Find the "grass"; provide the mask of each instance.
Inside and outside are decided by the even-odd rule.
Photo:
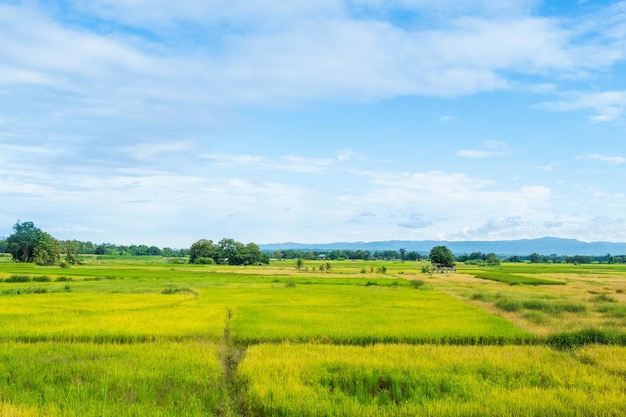
[[[626,267],[619,265],[548,265],[506,264],[496,269],[459,265],[457,274],[433,275],[421,273],[424,262],[332,262],[331,272],[311,268],[321,262],[309,262],[307,271],[297,272],[290,261],[275,262],[268,266],[231,267],[227,266],[175,264],[160,257],[122,259],[86,257],[83,264],[62,269],[0,261],[0,416],[185,415],[249,416],[254,415],[395,415],[503,415],[572,416],[625,414],[626,351],[618,345],[626,344]],[[497,280],[476,278],[483,273],[510,278]],[[526,285],[527,280],[543,283]]]
[[[77,416],[129,415],[172,416],[204,416],[213,414],[219,406],[221,370],[216,345],[203,343],[170,343],[121,345],[117,344],[87,344],[43,343],[27,344],[16,342],[0,343],[0,415]]]
[[[507,272],[497,271],[493,272],[485,272],[473,273],[476,278],[496,281],[506,283],[510,285],[565,285],[565,283],[560,281],[549,280],[531,277],[512,274]]]
[[[588,415],[621,416],[626,410],[626,382],[620,374],[624,367],[625,348],[602,348],[598,354],[592,347],[573,355],[541,346],[439,346],[379,345],[360,347],[318,345],[264,344],[249,348],[246,357],[238,369],[238,377],[246,387],[251,415],[316,416],[332,415],[337,416],[508,416],[532,415],[539,416],[571,416]],[[606,360],[602,355],[608,352],[612,359]]]
[[[464,344],[517,343],[530,341],[533,337],[504,320],[461,302],[443,293],[432,291],[416,291],[408,287],[346,286],[318,285],[293,288],[257,288],[252,291],[237,289],[238,296],[247,301],[233,308],[232,336],[235,343],[246,345],[264,342],[278,342],[286,340],[298,342],[309,342],[321,340],[336,344],[409,343],[457,343]],[[230,297],[225,291],[218,296],[224,300]]]

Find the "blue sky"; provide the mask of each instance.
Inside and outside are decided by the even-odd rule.
[[[59,239],[185,247],[202,237],[216,240],[227,237],[260,243],[446,239],[451,240],[496,240],[554,236],[584,240],[626,241],[626,2],[607,1],[463,0],[294,0],[286,3],[263,0],[24,0],[0,1],[0,236],[8,236],[15,221],[30,221]]]

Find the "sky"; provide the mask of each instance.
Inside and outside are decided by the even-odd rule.
[[[626,1],[452,0],[293,0],[285,2],[257,0],[0,0],[0,236],[9,236],[16,221],[29,221],[59,239],[183,248],[198,240],[228,237],[246,243],[317,243],[389,240],[510,240],[551,236],[591,241],[626,241]]]

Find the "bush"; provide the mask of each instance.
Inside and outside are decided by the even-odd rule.
[[[55,279],[56,282],[67,282],[72,281],[74,280],[70,277],[64,276],[60,276]]]
[[[508,300],[501,300],[497,302],[496,301],[495,306],[498,308],[504,311],[511,312],[516,312],[520,310],[521,309],[521,305],[520,303]]]
[[[616,303],[618,300],[606,294],[601,294],[596,297],[592,299],[592,301],[597,302],[605,302]]]
[[[163,289],[161,293],[166,295],[181,294],[189,294],[198,295],[197,291],[192,288],[180,287],[169,287],[171,288],[167,288]]]
[[[579,331],[558,334],[547,337],[547,343],[552,347],[558,349],[571,349],[582,346],[593,344],[626,346],[626,334],[609,331],[606,331],[594,329],[588,329]]]
[[[418,289],[419,289],[425,285],[426,283],[422,280],[412,280],[409,285],[413,288]]]
[[[13,275],[5,279],[5,282],[17,283],[18,282],[29,282],[31,281],[31,277],[30,276],[22,275]]]
[[[216,263],[214,259],[209,257],[200,257],[196,259],[195,258],[194,264],[211,265],[215,265]]]
[[[168,261],[169,263],[174,264],[182,264],[187,263],[183,260],[185,259],[177,258],[170,258]]]
[[[32,281],[37,282],[50,282],[51,280],[52,279],[48,276],[42,275],[44,276],[36,276],[32,278]]]
[[[295,288],[296,286],[296,282],[293,280],[288,280],[287,282],[286,280],[285,287],[288,288]]]

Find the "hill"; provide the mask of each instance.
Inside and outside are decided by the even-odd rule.
[[[502,256],[525,255],[536,253],[543,255],[552,255],[567,256],[580,255],[599,256],[608,254],[619,255],[626,254],[626,242],[585,242],[574,239],[567,239],[552,237],[545,237],[535,239],[488,241],[438,241],[434,240],[414,241],[399,240],[364,242],[341,242],[318,244],[296,243],[292,242],[265,244],[259,245],[261,250],[270,251],[290,249],[306,251],[317,250],[327,251],[332,250],[366,250],[372,252],[376,251],[404,249],[421,253],[428,253],[433,246],[445,245],[455,254],[459,254],[477,252],[488,253],[492,252]]]

